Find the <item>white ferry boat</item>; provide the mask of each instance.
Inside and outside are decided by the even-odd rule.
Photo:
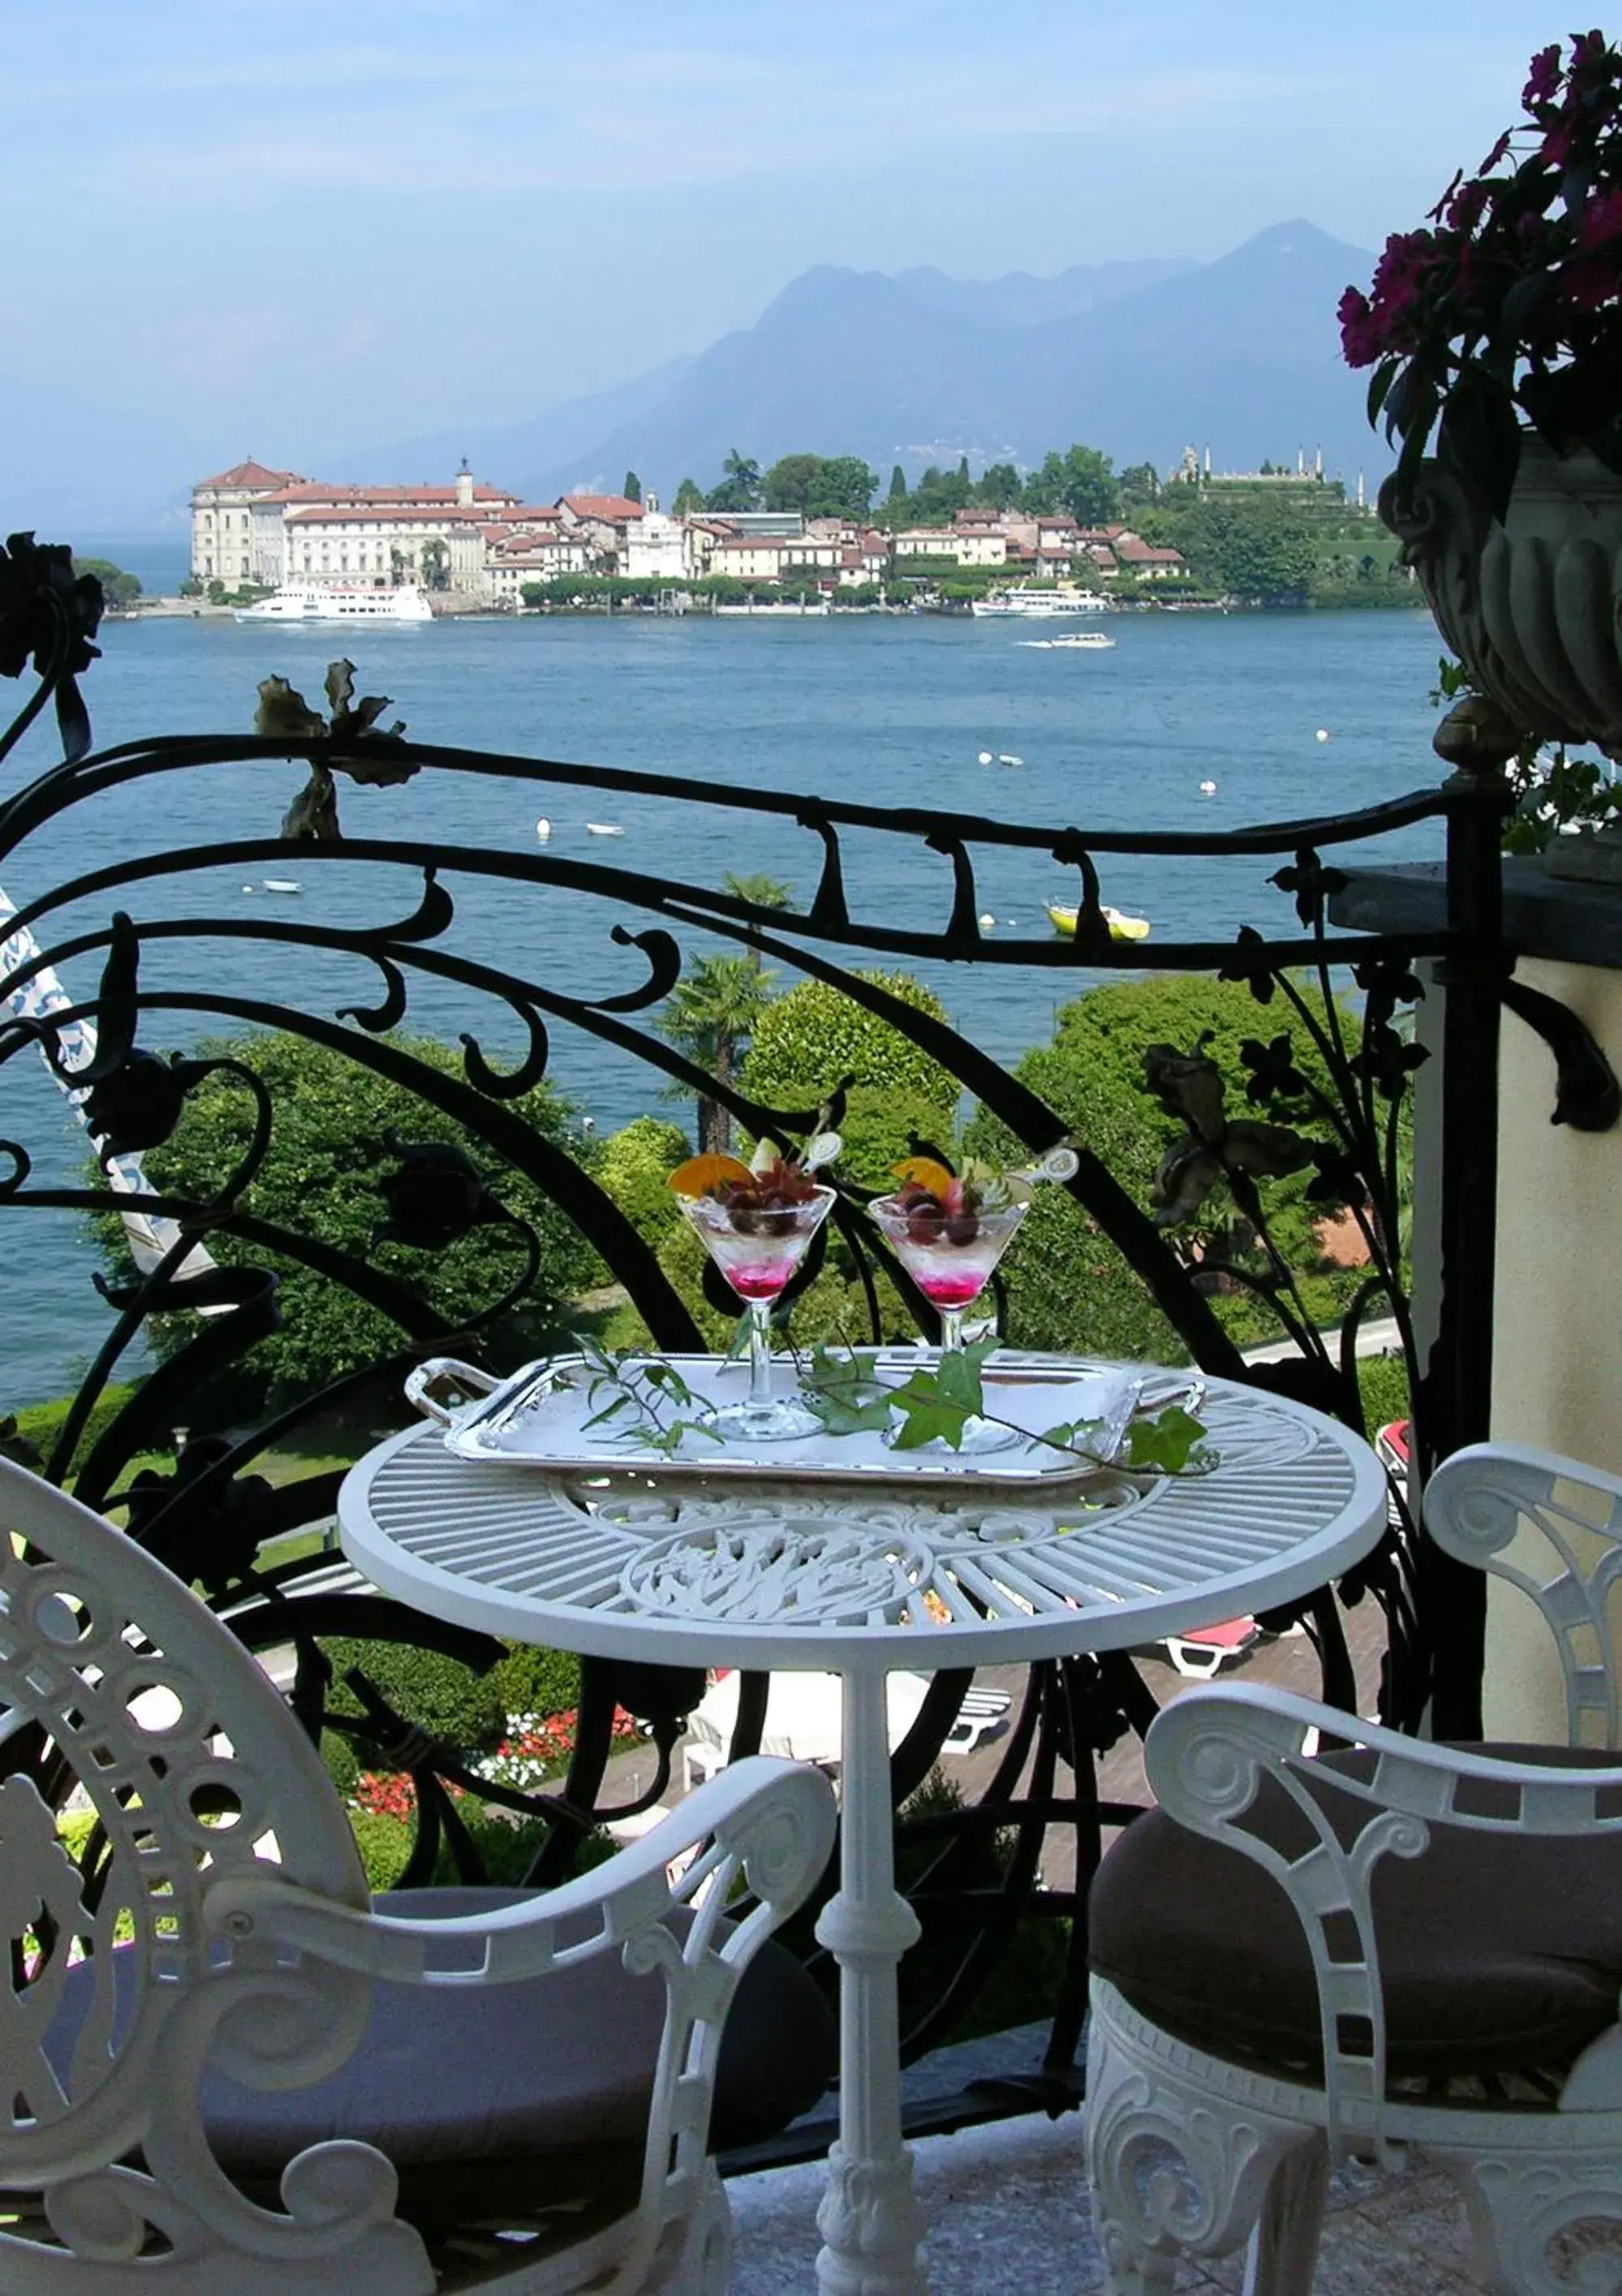
[[[1014,642],[1023,648],[1033,650],[1105,650],[1113,648],[1118,642],[1102,631],[1089,631],[1062,635],[1053,637]]]
[[[394,588],[340,588],[313,586],[281,588],[274,595],[235,611],[238,622],[287,621],[312,622],[425,623],[433,618],[427,596],[418,588],[409,586]]]
[[[977,617],[1033,619],[1049,619],[1094,614],[1107,611],[1108,602],[1096,593],[1062,586],[1050,591],[1024,587],[1008,591],[988,593],[986,597],[971,602],[971,613]]]

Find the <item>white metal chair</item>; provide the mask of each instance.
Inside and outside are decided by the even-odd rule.
[[[263,1673],[187,1588],[100,1518],[12,1464],[0,1464],[0,2289],[25,2296],[422,2296],[466,2282],[529,2296],[579,2288],[718,2296],[725,2283],[729,2217],[707,2144],[724,2018],[773,1961],[805,1978],[767,1934],[811,1890],[832,1846],[832,1795],[815,1771],[767,1759],[741,1763],[690,1798],[665,1825],[580,1880],[547,1894],[423,1892],[372,1906],[345,1811],[316,1755]],[[739,2076],[771,2126],[804,2106],[788,2061]],[[58,1812],[76,1779],[106,1836],[106,1858],[70,1857]],[[753,2015],[764,2056],[792,2059],[796,2005],[776,2024],[769,1992]],[[733,1921],[723,1910],[746,1886],[758,1902]],[[674,1887],[666,1869],[697,1849]]]
[[[1219,2257],[1249,2241],[1248,2296],[1307,2296],[1332,2165],[1352,2157],[1396,2167],[1416,2156],[1448,2171],[1464,2194],[1482,2284],[1501,2296],[1558,2296],[1622,2286],[1622,1763],[1617,1754],[1622,1685],[1610,1628],[1622,1585],[1622,1480],[1533,1450],[1482,1445],[1446,1461],[1424,1495],[1427,1526],[1447,1552],[1492,1570],[1535,1598],[1555,1635],[1568,1689],[1569,1748],[1452,1747],[1417,1742],[1287,1694],[1250,1686],[1192,1692],[1162,1712],[1147,1736],[1147,1771],[1160,1808],[1129,1827],[1105,1859],[1094,1890],[1086,2152],[1110,2296],[1170,2291],[1179,2256]]]

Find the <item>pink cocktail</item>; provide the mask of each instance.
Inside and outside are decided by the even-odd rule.
[[[798,1201],[778,1204],[705,1198],[685,1200],[681,1207],[725,1282],[750,1310],[750,1387],[747,1401],[718,1409],[708,1423],[720,1434],[748,1441],[781,1440],[817,1431],[821,1423],[799,1401],[774,1398],[771,1391],[770,1311],[798,1270],[834,1200],[833,1189],[817,1185]]]
[[[987,1209],[963,1209],[949,1212],[929,1195],[881,1197],[868,1208],[914,1284],[941,1314],[943,1349],[961,1349],[963,1313],[979,1296],[1026,1212],[1026,1204],[1015,1201]]]

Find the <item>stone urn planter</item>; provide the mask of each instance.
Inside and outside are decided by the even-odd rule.
[[[1444,636],[1478,685],[1518,726],[1542,740],[1597,743],[1611,757],[1622,755],[1622,480],[1586,451],[1560,458],[1537,435],[1528,432],[1508,512],[1500,521],[1474,486],[1450,465],[1427,459],[1399,497],[1395,479],[1387,480],[1379,497],[1379,516],[1400,541]]]

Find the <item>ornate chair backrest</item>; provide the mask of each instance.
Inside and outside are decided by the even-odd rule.
[[[1493,1443],[1462,1448],[1443,1463],[1426,1486],[1422,1507],[1427,1529],[1446,1552],[1520,1588],[1536,1602],[1554,1636],[1565,1683],[1570,1746],[1622,1749],[1622,1480],[1579,1463],[1526,1447]]]
[[[72,2185],[48,2206],[59,2236],[94,2251],[132,2195],[101,2172],[139,2143],[153,2176],[195,2208],[217,2173],[197,2149],[192,2101],[201,2057],[257,2087],[299,2086],[340,2064],[356,2044],[370,1992],[365,1979],[304,1963],[293,1968],[266,1947],[209,1945],[201,1913],[212,1884],[268,1859],[291,1878],[352,1907],[368,1904],[365,1876],[342,1807],[316,1755],[265,1674],[185,1586],[100,1517],[14,1464],[0,1460],[0,1933],[8,1955],[0,1992],[0,2185],[17,2192]],[[94,1828],[77,1857],[62,1839],[78,1786]],[[90,2000],[69,2051],[59,2038],[66,1992],[81,2011]],[[70,1981],[70,1971],[87,1957],[94,1975]]]

